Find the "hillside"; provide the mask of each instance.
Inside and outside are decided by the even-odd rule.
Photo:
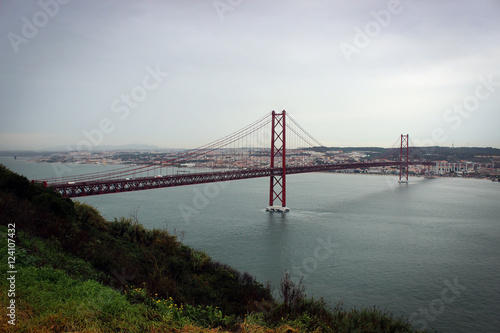
[[[269,286],[264,286],[247,273],[241,273],[226,265],[214,261],[206,254],[186,246],[164,230],[148,230],[132,219],[120,218],[106,222],[95,208],[63,198],[50,189],[31,184],[28,180],[0,165],[0,237],[5,240],[0,243],[1,261],[5,271],[10,273],[11,280],[2,279],[0,304],[10,315],[1,321],[0,330],[18,332],[155,332],[177,331],[194,332],[210,331],[255,332],[287,331],[362,332],[414,332],[409,323],[376,308],[346,311],[339,305],[332,309],[321,300],[317,301],[306,297],[302,285],[294,285],[285,273],[281,285],[282,303],[272,299]]]
[[[479,163],[498,163],[500,159],[500,149],[489,147],[441,147],[437,146],[427,147],[416,147],[410,146],[410,159],[419,160],[423,160],[440,161],[445,160],[451,163],[462,161],[467,161]],[[395,159],[399,158],[399,148],[362,147],[328,147],[327,151],[341,151],[345,153],[358,152],[363,152],[369,155],[369,160],[380,158]],[[320,151],[326,151],[325,149],[315,148],[311,148],[309,149]]]

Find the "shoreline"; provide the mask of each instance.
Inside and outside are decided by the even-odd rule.
[[[0,160],[11,161],[17,161],[28,162],[33,164],[56,165],[83,166],[117,167],[122,167],[144,165],[140,163],[111,163],[107,162],[106,164],[98,163],[74,162],[55,162],[39,161],[35,159],[26,157],[20,157],[16,159],[5,156],[0,156]],[[494,181],[492,182],[500,181],[500,175],[477,175],[473,176],[452,174],[447,174],[439,175],[435,174],[430,177],[414,174],[409,176],[409,178],[417,178],[426,177],[430,179],[445,178],[456,178],[485,180]],[[330,174],[332,173],[339,174],[373,175],[378,176],[389,176],[398,177],[398,174],[377,172],[347,172],[343,170],[341,171],[319,171],[314,173],[321,173]],[[197,169],[193,167],[188,169],[194,170]],[[167,166],[170,167],[179,167],[177,166]]]

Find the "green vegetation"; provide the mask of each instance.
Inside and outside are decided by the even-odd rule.
[[[210,331],[273,332],[414,332],[407,320],[394,318],[389,314],[376,308],[346,311],[339,305],[332,309],[322,300],[317,301],[306,297],[303,286],[293,284],[288,274],[284,275],[281,285],[282,303],[272,300],[269,287],[265,287],[247,273],[242,274],[228,266],[214,261],[203,252],[194,250],[180,243],[177,238],[162,230],[147,230],[133,219],[122,218],[109,222],[104,220],[97,210],[88,205],[65,199],[51,190],[34,184],[0,165],[0,257],[2,269],[7,272],[8,252],[9,224],[15,224],[16,261],[15,268],[17,272],[15,288],[16,326],[9,324],[4,313],[0,331],[31,332],[206,332]],[[12,297],[8,295],[9,281],[2,279],[0,283],[1,294],[0,298],[1,308],[6,309]]]

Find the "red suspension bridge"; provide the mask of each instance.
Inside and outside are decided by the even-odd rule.
[[[37,180],[47,186],[51,187],[65,197],[78,197],[198,184],[264,177],[270,177],[269,202],[269,210],[286,211],[286,176],[293,174],[379,167],[397,167],[399,171],[399,183],[407,183],[409,166],[414,165],[430,166],[436,163],[429,161],[410,161],[408,134],[400,136],[399,143],[399,159],[392,161],[380,158],[374,161],[349,163],[317,163],[315,155],[319,149],[327,149],[315,139],[284,111],[280,113],[273,112],[251,124],[221,139],[195,149],[184,151],[160,162],[116,168],[112,170],[72,176]]]

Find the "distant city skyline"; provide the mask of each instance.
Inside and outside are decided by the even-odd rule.
[[[165,1],[92,1],[44,0],[28,2],[7,0],[0,3],[0,150],[40,150],[58,146],[72,148],[138,144],[169,148],[194,148],[229,134],[257,120],[272,110],[287,110],[305,129],[326,146],[337,147],[375,146],[388,147],[403,133],[409,133],[414,145],[488,147],[500,147],[500,43],[500,2],[494,0],[421,2],[407,0],[371,1],[230,1],[224,0],[183,2]]]

